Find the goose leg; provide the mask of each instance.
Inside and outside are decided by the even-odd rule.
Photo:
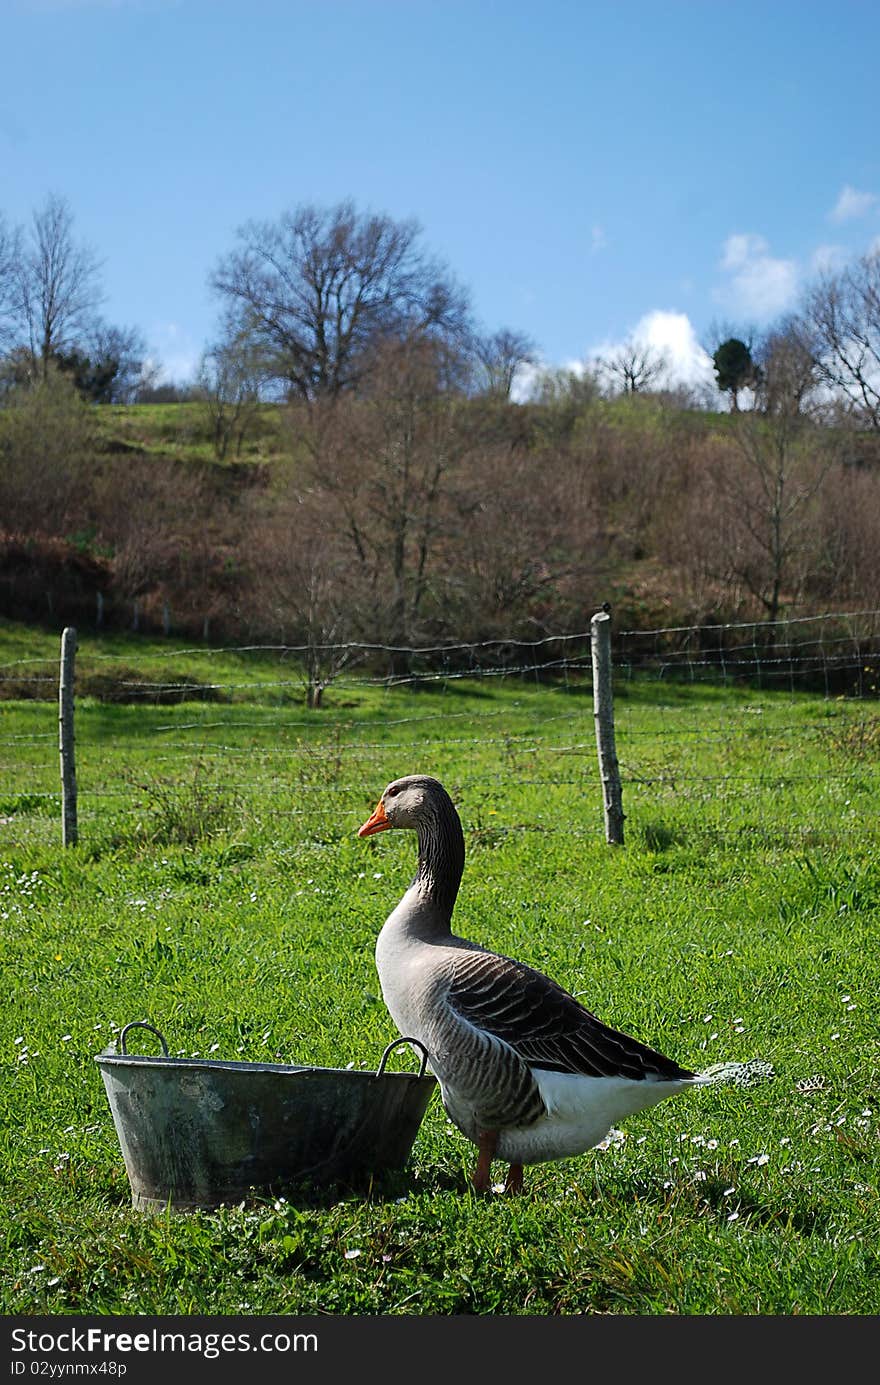
[[[509,1193],[515,1195],[523,1193],[523,1164],[510,1164],[505,1183],[505,1193]]]
[[[478,1161],[471,1180],[474,1190],[481,1193],[488,1191],[491,1185],[491,1164],[498,1138],[498,1131],[487,1131],[480,1133],[478,1140]]]

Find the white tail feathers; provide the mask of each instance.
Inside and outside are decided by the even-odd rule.
[[[701,1083],[709,1085],[730,1084],[740,1087],[749,1088],[771,1079],[774,1075],[772,1064],[765,1060],[756,1058],[743,1062],[731,1061],[719,1063],[699,1072],[697,1080]]]

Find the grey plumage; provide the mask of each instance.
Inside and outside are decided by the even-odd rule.
[[[577,1154],[601,1140],[613,1121],[689,1087],[723,1080],[744,1084],[759,1076],[759,1065],[724,1064],[704,1074],[696,1073],[627,1034],[609,1027],[553,980],[529,966],[453,934],[451,920],[464,866],[464,839],[458,814],[444,787],[432,776],[414,775],[391,781],[372,816],[359,830],[363,837],[394,827],[414,829],[418,836],[418,867],[411,886],[389,916],[377,939],[376,961],[385,1002],[401,1033],[419,1040],[426,1047],[450,1118],[481,1150],[475,1184],[483,1187],[492,1153],[509,1161],[521,1187],[521,1164]]]

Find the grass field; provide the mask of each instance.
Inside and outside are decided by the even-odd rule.
[[[7,1314],[873,1314],[880,1311],[880,1037],[875,1006],[880,983],[880,721],[876,703],[785,693],[625,682],[617,691],[617,727],[628,835],[622,850],[604,845],[590,687],[573,676],[554,686],[511,677],[388,690],[356,678],[333,685],[321,712],[306,712],[295,670],[264,654],[185,653],[164,642],[82,641],[80,677],[136,671],[143,684],[189,678],[213,685],[215,700],[156,705],[142,685],[133,704],[77,697],[78,847],[60,848],[55,638],[5,624],[0,630],[0,677],[30,680],[21,697],[0,702],[0,890],[4,991],[0,1030],[3,1094],[0,1312]],[[378,991],[372,950],[378,929],[412,877],[416,840],[404,832],[361,841],[355,835],[389,778],[417,770],[440,776],[459,804],[469,853],[455,920],[459,932],[550,972],[604,1019],[693,1066],[758,1055],[774,1063],[775,1079],[748,1092],[725,1087],[689,1093],[635,1117],[599,1151],[527,1170],[524,1196],[475,1198],[466,1183],[474,1155],[433,1097],[406,1169],[363,1188],[297,1189],[208,1213],[149,1216],[131,1210],[127,1178],[95,1056],[130,1019],[152,1019],[177,1054],[372,1067],[395,1033]]]

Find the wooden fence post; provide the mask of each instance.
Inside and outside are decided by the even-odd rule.
[[[624,818],[619,767],[615,746],[612,665],[610,635],[611,617],[607,609],[593,615],[591,622],[591,642],[594,712],[599,768],[603,791],[605,834],[608,844],[622,845],[624,841]]]
[[[67,626],[62,632],[59,689],[59,743],[62,790],[62,842],[64,846],[75,845],[77,841],[77,796],[74,749],[74,666],[76,646],[76,629]]]

